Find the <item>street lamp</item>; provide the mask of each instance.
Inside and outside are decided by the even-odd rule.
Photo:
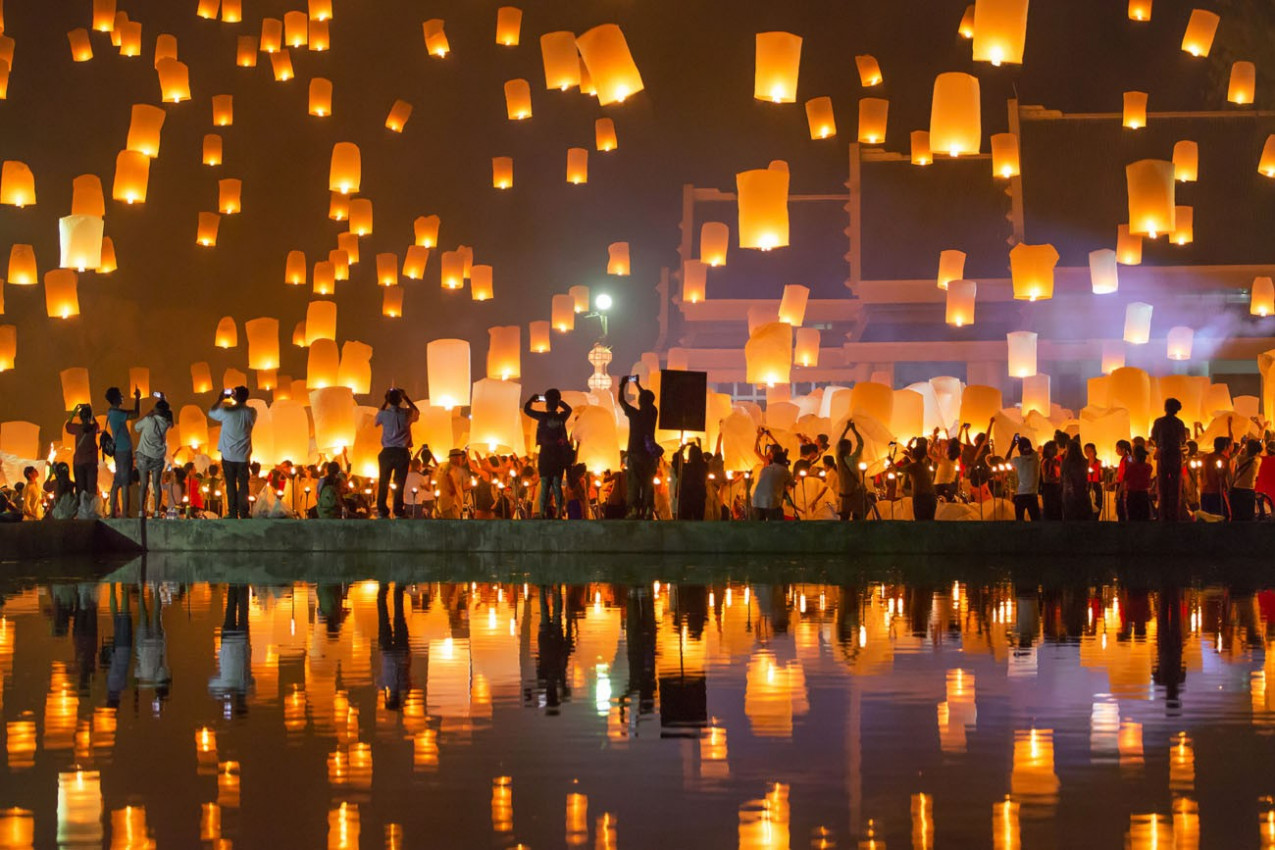
[[[601,325],[601,341],[605,341],[608,335],[608,312],[613,305],[613,301],[610,295],[606,293],[599,293],[594,300],[594,310],[583,315],[583,318],[599,318]]]

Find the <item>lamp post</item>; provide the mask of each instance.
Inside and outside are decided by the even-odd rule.
[[[607,366],[612,362],[613,356],[610,348],[605,345],[608,334],[608,311],[613,303],[611,297],[605,293],[601,293],[595,298],[593,311],[584,314],[584,318],[599,318],[601,326],[601,336],[594,344],[586,356],[593,369],[593,374],[588,378],[587,387],[594,392],[602,392],[609,391],[613,384],[612,378],[607,372]]]

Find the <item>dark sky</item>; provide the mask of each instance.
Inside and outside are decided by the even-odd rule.
[[[955,34],[964,0],[904,0],[900,2],[655,2],[525,3],[521,47],[505,49],[493,43],[497,2],[383,0],[375,4],[336,0],[329,53],[292,50],[296,79],[277,84],[264,54],[254,70],[235,67],[235,36],[260,33],[260,19],[305,7],[304,1],[245,0],[242,25],[199,20],[193,0],[121,0],[119,7],[143,25],[143,56],[121,59],[104,33],[92,33],[94,60],[73,64],[65,33],[90,23],[90,3],[8,0],[4,32],[18,43],[7,101],[0,101],[0,159],[22,159],[36,172],[39,205],[22,210],[0,206],[0,257],[15,243],[34,243],[42,274],[58,262],[57,218],[70,212],[71,179],[96,172],[107,194],[106,233],[115,240],[121,270],[108,277],[80,276],[81,317],[64,322],[45,318],[43,288],[5,286],[5,321],[19,328],[18,369],[0,376],[0,419],[30,419],[52,429],[61,410],[60,368],[89,366],[96,407],[107,385],[126,383],[128,366],[150,366],[153,386],[188,401],[190,362],[208,359],[216,381],[227,366],[246,367],[242,322],[261,315],[281,319],[284,374],[303,377],[306,353],[289,345],[292,327],[304,314],[311,290],[283,285],[284,259],[291,248],[324,259],[344,226],[328,220],[327,171],[333,142],[356,141],[363,154],[363,192],[375,205],[375,232],[361,243],[364,261],[338,289],[339,337],[372,343],[375,384],[393,380],[426,395],[424,349],[430,338],[459,335],[473,342],[474,379],[483,377],[488,326],[522,324],[548,316],[550,296],[578,283],[607,289],[618,301],[611,327],[618,373],[654,343],[658,270],[675,264],[682,183],[733,189],[734,173],[778,159],[790,161],[793,192],[841,192],[859,96],[890,98],[889,149],[906,150],[910,130],[927,127],[933,76],[947,70],[973,71],[982,79],[985,136],[1006,130],[1005,101],[1016,89],[1022,101],[1072,111],[1119,111],[1122,90],[1149,90],[1152,110],[1222,107],[1225,81],[1218,59],[1192,60],[1178,49],[1190,4],[1158,2],[1150,24],[1131,24],[1121,0],[1038,1],[1032,5],[1024,66],[996,69],[971,63],[969,43]],[[622,25],[647,90],[624,104],[604,108],[577,92],[545,92],[538,36],[552,30],[582,31],[605,21]],[[437,251],[423,281],[406,281],[405,319],[382,319],[372,259],[381,250],[404,254],[416,215],[442,216],[441,247],[474,246],[476,262],[494,265],[496,300],[476,305],[466,293],[441,293]],[[132,104],[159,102],[152,60],[156,35],[174,33],[191,74],[193,101],[168,106],[160,157],[152,164],[148,202],[132,209],[109,200],[116,153],[124,146]],[[754,35],[775,28],[805,37],[798,104],[779,106],[752,100]],[[523,355],[524,384],[583,386],[595,325],[589,321],[546,356]],[[196,214],[216,208],[218,177],[242,177],[244,213],[223,218],[216,249],[195,246]],[[620,150],[590,156],[590,183],[573,187],[564,180],[567,147],[593,147],[593,122],[604,113],[615,119]],[[779,295],[782,264],[807,251],[827,257],[836,275],[846,245],[822,239],[774,253],[774,280],[752,281],[748,295]],[[802,102],[818,95],[832,96],[840,133],[836,141],[810,142]],[[535,115],[529,122],[506,121],[502,85],[516,76],[531,80]],[[307,116],[307,81],[316,75],[334,81],[334,117],[322,120]],[[453,52],[443,61],[426,56],[420,23],[443,17]],[[632,244],[633,277],[606,280],[606,247],[615,240]],[[863,92],[852,59],[857,52],[877,56],[885,86]],[[241,348],[226,352],[212,348],[213,330],[223,314],[240,322]],[[490,186],[490,158],[515,157],[515,188],[499,193]],[[201,139],[215,129],[224,137],[225,165],[215,170],[200,165]],[[212,128],[210,97],[234,94],[235,126]],[[397,97],[415,106],[403,135],[385,130],[384,119]],[[910,274],[913,257],[883,253],[872,264],[878,274]],[[1216,42],[1223,53],[1233,19],[1225,18]],[[1236,31],[1231,44],[1248,44],[1252,33]],[[733,209],[720,213],[735,232]],[[710,298],[739,294],[710,288]]]

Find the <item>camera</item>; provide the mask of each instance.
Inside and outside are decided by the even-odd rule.
[[[156,391],[151,393],[151,396],[156,399],[163,399],[164,395],[162,392]]]

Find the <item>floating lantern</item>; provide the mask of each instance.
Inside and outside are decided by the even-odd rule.
[[[141,55],[141,45],[142,27],[140,22],[126,20],[127,16],[121,12],[117,17],[116,31],[119,35],[119,48],[121,57],[135,57]],[[124,20],[120,21],[121,16]]]
[[[310,80],[308,98],[308,111],[310,115],[318,117],[326,117],[332,114],[332,82],[326,78],[316,77]]]
[[[533,353],[548,353],[551,349],[551,321],[532,321],[528,325],[529,350]]]
[[[947,290],[950,282],[964,278],[964,269],[967,255],[960,250],[948,249],[941,252],[939,262],[937,280],[937,285],[940,290]]]
[[[698,260],[688,260],[683,263],[682,276],[682,301],[694,304],[706,299],[707,264]]]
[[[129,371],[128,388],[128,396],[131,397],[135,391],[140,393],[143,397],[150,395],[150,370],[146,367],[130,367]]]
[[[1037,333],[1021,331],[1007,333],[1008,353],[1008,369],[1011,377],[1026,378],[1036,374],[1037,370]]]
[[[475,382],[472,389],[472,409],[469,441],[471,445],[485,446],[489,452],[494,453],[499,450],[522,452],[526,442],[522,431],[520,385],[516,383],[489,378]]]
[[[226,349],[237,347],[238,343],[238,338],[237,325],[233,317],[227,316],[221,319],[218,324],[216,329],[214,341],[214,346],[219,348]]]
[[[348,387],[357,395],[370,393],[371,375],[371,359],[373,355],[373,346],[357,341],[350,340],[342,345],[337,384]]]
[[[313,273],[313,291],[315,295],[329,296],[334,294],[336,277],[334,263],[330,261],[319,261],[315,263]]]
[[[265,369],[261,370],[257,370],[255,374],[256,388],[262,391],[274,391],[278,386],[278,381],[277,370],[273,369]]]
[[[156,39],[154,54],[154,65],[157,69],[160,62],[166,59],[174,60],[178,59],[178,43],[176,37],[170,34],[160,34]]]
[[[423,32],[426,49],[430,55],[439,58],[445,57],[450,50],[449,43],[444,31],[444,21],[440,19],[432,19],[423,22]]]
[[[1051,244],[1033,245],[1022,243],[1010,250],[1011,275],[1015,300],[1025,300],[1034,301],[1052,298],[1054,283],[1054,270],[1059,258],[1058,252]]]
[[[798,328],[795,333],[794,359],[797,365],[804,367],[814,367],[818,365],[821,337],[820,331],[815,328]]]
[[[156,69],[158,74],[162,100],[168,102],[177,103],[190,99],[189,72],[187,66],[178,60],[166,58],[159,60],[156,64]]]
[[[339,142],[334,145],[330,166],[329,187],[330,191],[346,194],[358,193],[361,185],[361,155],[357,145],[349,142]]]
[[[73,62],[86,62],[93,58],[92,48],[87,28],[79,28],[68,31],[68,38]]]
[[[1022,64],[1028,12],[1028,0],[977,0],[974,7],[973,36],[973,61],[986,61],[997,67],[1006,63]]]
[[[242,4],[241,0],[222,0],[221,7],[221,21],[224,23],[238,23],[242,21]]]
[[[444,251],[441,256],[441,284],[444,289],[458,290],[464,287],[464,256],[458,251]]]
[[[795,103],[801,54],[802,38],[787,32],[766,32],[756,34],[755,57],[755,99],[777,103]]]
[[[101,263],[96,272],[101,275],[109,274],[117,270],[118,266],[112,238],[103,236],[101,251]]]
[[[1147,93],[1138,91],[1128,91],[1123,94],[1123,127],[1137,130],[1147,125],[1147,103],[1148,97]]]
[[[1118,275],[1117,252],[1110,249],[1102,249],[1089,252],[1089,264],[1092,293],[1097,295],[1110,294],[1118,292]]]
[[[303,251],[293,250],[288,253],[285,266],[285,282],[290,285],[304,285],[307,281],[307,260]]]
[[[313,52],[323,52],[330,49],[330,29],[328,21],[310,20],[308,31],[308,49]]]
[[[202,247],[215,247],[219,228],[220,217],[217,213],[208,212],[199,212],[198,219],[196,241]]]
[[[596,90],[599,105],[605,106],[623,101],[628,97],[643,90],[644,84],[620,27],[614,24],[603,24],[587,31],[576,39],[576,46]]]
[[[231,126],[233,123],[233,95],[215,95],[212,99],[212,119],[214,126]]]
[[[262,20],[260,40],[260,50],[265,53],[272,54],[279,52],[283,46],[283,24],[281,20],[267,17]]]
[[[373,206],[370,198],[356,198],[350,200],[349,211],[349,222],[350,232],[359,237],[370,235],[373,230]]]
[[[88,370],[82,367],[73,367],[60,371],[60,378],[65,410],[72,411],[79,405],[91,403],[92,398]]]
[[[1275,134],[1268,136],[1263,148],[1258,168],[1259,172],[1268,177],[1275,177]]]
[[[724,266],[727,258],[729,243],[729,228],[727,224],[720,222],[706,222],[701,226],[700,241],[700,259],[706,264],[713,267]]]
[[[788,198],[789,174],[786,169],[768,168],[741,172],[736,175],[739,239],[740,247],[767,250],[787,246],[789,241]]]
[[[432,406],[448,409],[468,406],[470,401],[470,346],[468,341],[457,339],[438,339],[428,343],[426,349],[429,398]]]
[[[883,78],[877,61],[872,55],[856,55],[855,60],[862,87],[872,87],[880,84]]]
[[[306,46],[308,40],[309,18],[308,13],[294,10],[285,13],[283,20],[284,36],[284,43],[290,47],[299,47]]]
[[[8,60],[0,58],[0,100],[7,99],[7,94],[11,67]]]
[[[746,378],[747,383],[771,386],[785,385],[790,382],[793,354],[793,331],[790,325],[779,322],[770,322],[753,329],[745,346]]]
[[[293,78],[295,75],[289,52],[286,50],[269,54],[274,78],[278,82],[285,82]]]
[[[385,125],[390,131],[401,133],[411,115],[413,108],[411,104],[398,98],[393,104],[386,120]]]
[[[880,98],[862,98],[859,102],[858,142],[865,144],[879,144],[885,142],[889,102]]]
[[[213,386],[210,369],[208,362],[198,362],[191,365],[192,390],[196,394],[212,392]]]
[[[573,147],[568,149],[567,153],[566,176],[567,182],[577,185],[587,183],[588,177],[588,151],[584,148]]]
[[[1196,182],[1198,178],[1198,144],[1193,141],[1184,140],[1176,143],[1174,147],[1172,159],[1174,166],[1175,180],[1179,182]]]
[[[513,159],[510,157],[493,157],[492,162],[493,184],[494,188],[499,189],[510,189],[513,185]]]
[[[961,397],[959,421],[973,423],[981,427],[981,423],[989,422],[1003,407],[1001,391],[995,387],[983,385],[970,385],[965,387]]]
[[[86,174],[73,179],[73,192],[71,206],[71,215],[77,215],[103,217],[105,213],[104,197],[101,181],[96,175]]]
[[[487,377],[494,380],[509,381],[520,380],[521,328],[516,326],[498,326],[488,329],[490,338],[487,359]]]
[[[979,80],[971,75],[958,72],[948,72],[937,75],[933,88],[929,138],[932,150],[945,153],[953,157],[979,153],[981,149],[981,114]]]
[[[968,40],[973,38],[974,30],[975,5],[971,4],[966,7],[958,26],[958,32],[961,37]]]
[[[1143,22],[1150,21],[1153,2],[1153,0],[1129,0],[1128,7],[1128,18],[1134,21]]]
[[[428,261],[430,249],[416,245],[408,247],[402,267],[402,272],[405,277],[414,280],[422,280]]]
[[[811,139],[813,140],[829,138],[836,135],[836,126],[830,97],[818,97],[806,102],[806,111]]]
[[[856,383],[850,392],[850,415],[854,417],[865,416],[874,419],[887,427],[892,420],[894,392],[891,387],[883,383],[868,381]]]
[[[142,203],[146,201],[149,176],[150,159],[144,153],[124,149],[117,156],[112,196],[114,200],[123,201],[128,204]]]
[[[1181,49],[1195,57],[1208,57],[1220,19],[1218,15],[1212,12],[1201,9],[1193,9],[1182,42]]]
[[[184,405],[178,413],[178,429],[180,444],[185,447],[189,447],[196,450],[209,445],[208,425],[204,411],[196,405]],[[202,392],[212,391],[210,378],[206,387]]]
[[[515,46],[519,45],[522,16],[522,11],[516,7],[504,6],[497,9],[496,43],[503,46]]]
[[[56,269],[46,273],[44,277],[47,315],[51,318],[59,318],[66,319],[80,314],[78,298],[78,279],[75,271],[71,269]]]
[[[546,81],[546,88],[564,91],[580,85],[581,75],[581,65],[574,34],[566,31],[557,31],[541,35],[540,43]]]
[[[1256,79],[1256,71],[1254,63],[1247,61],[1236,61],[1232,66],[1228,88],[1228,101],[1240,105],[1249,105],[1254,103]]]
[[[308,17],[313,21],[327,21],[333,18],[333,4],[332,0],[308,0],[307,6],[308,12]]]
[[[330,386],[310,389],[308,396],[314,423],[314,438],[316,449],[324,453],[337,454],[343,449],[353,447],[356,433],[356,408],[352,392],[348,387]]]
[[[204,136],[202,147],[202,161],[205,166],[221,166],[223,158],[223,142],[221,136],[214,134],[209,134]]]
[[[803,322],[810,291],[807,287],[800,285],[785,285],[778,312],[779,321],[799,328]]]
[[[1153,239],[1160,234],[1171,233],[1175,227],[1175,195],[1173,162],[1147,159],[1134,162],[1126,167],[1129,222],[1129,233],[1136,235],[1145,235]]]
[[[613,121],[609,118],[598,118],[595,123],[595,148],[600,152],[608,152],[617,149],[618,141]]]
[[[59,219],[61,258],[60,267],[66,269],[75,269],[81,272],[98,269],[101,265],[101,260],[104,222],[101,216],[79,215],[71,215]]]
[[[219,212],[223,214],[237,214],[242,210],[241,197],[242,181],[238,179],[227,178],[219,180],[218,186],[219,190]]]
[[[1042,373],[1038,373],[1024,378],[1023,382],[1021,412],[1024,417],[1033,412],[1048,418],[1051,413],[1051,381],[1050,376]]]
[[[349,267],[359,261],[358,235],[348,232],[338,235],[338,248],[329,251],[328,260],[332,267],[334,280],[339,281],[349,280]]]
[[[471,266],[470,275],[472,301],[485,301],[494,298],[492,266],[476,264]]]
[[[964,327],[974,324],[977,283],[971,280],[957,279],[949,282],[947,287],[946,314],[946,323],[955,327]]]
[[[1169,360],[1185,361],[1191,358],[1194,331],[1189,327],[1183,326],[1175,326],[1169,330],[1167,337],[1167,355]]]
[[[1012,133],[1001,133],[990,136],[993,176],[1007,179],[1020,175],[1020,155],[1017,135]]]
[[[560,294],[553,296],[551,303],[551,320],[554,330],[560,333],[565,333],[574,330],[574,301],[570,295]]]
[[[348,220],[349,214],[350,196],[335,192],[330,192],[329,210],[328,214],[329,220],[340,221]]]
[[[25,244],[14,244],[10,252],[8,270],[8,282],[13,285],[35,285],[39,280],[37,266],[33,246]]]
[[[1102,344],[1101,363],[1101,372],[1105,375],[1109,375],[1117,369],[1124,367],[1126,358],[1123,340],[1104,340]]]
[[[514,79],[507,81],[504,85],[507,115],[509,120],[524,120],[532,117],[532,108],[529,82],[524,79]]]
[[[424,248],[433,248],[437,243],[440,224],[440,218],[436,215],[418,217],[414,222],[414,231],[415,245]]]
[[[15,368],[17,347],[17,331],[15,325],[0,325],[0,372],[6,371]],[[24,454],[19,457],[32,457],[35,455]]]
[[[578,285],[569,288],[568,293],[573,301],[573,309],[576,314],[588,313],[590,305],[590,291],[588,286]]]
[[[321,389],[338,385],[340,361],[339,349],[335,341],[330,339],[318,339],[311,343],[308,350],[306,382],[311,389]]]
[[[303,348],[308,347],[308,341],[306,335],[305,321],[303,320],[295,324],[291,342],[294,346]]]
[[[248,341],[248,368],[263,371],[278,369],[280,363],[279,324],[277,318],[263,317],[246,321],[244,328]]]
[[[1253,282],[1251,294],[1250,314],[1263,317],[1275,314],[1275,288],[1270,277],[1256,277]]]
[[[24,162],[5,160],[0,168],[0,204],[15,206],[19,208],[36,204],[36,197],[34,177],[32,171]]]
[[[1123,338],[1126,343],[1136,345],[1141,345],[1149,343],[1153,305],[1141,302],[1134,302],[1127,304]]]
[[[257,64],[258,44],[257,37],[250,35],[242,35],[237,38],[236,46],[236,66],[244,68],[255,68]]]
[[[1142,236],[1129,233],[1129,225],[1123,224],[1118,227],[1117,249],[1116,249],[1118,262],[1123,265],[1140,265],[1142,256]]]
[[[382,315],[391,318],[398,318],[402,316],[403,300],[404,293],[402,287],[392,287],[384,289],[382,308]]]
[[[930,142],[930,132],[925,130],[911,131],[910,138],[910,157],[912,165],[925,166],[930,165],[933,159]]]
[[[1174,226],[1170,236],[1170,242],[1180,246],[1190,244],[1193,240],[1193,206],[1176,205],[1174,216]]]
[[[608,254],[607,275],[628,276],[631,268],[628,242],[616,242],[608,246]]]
[[[239,386],[246,386],[248,382],[246,374],[238,369],[232,368],[227,368],[224,373],[221,385],[222,389],[233,389]]]
[[[398,257],[392,253],[378,253],[375,259],[376,273],[379,286],[398,286]]]
[[[92,7],[92,30],[109,33],[114,29],[114,23],[117,12],[115,0],[93,0]],[[0,23],[0,32],[3,32],[3,27]]]
[[[327,301],[311,301],[308,305],[305,322],[305,345],[310,346],[319,339],[335,340],[337,325],[337,306],[335,302]]]

